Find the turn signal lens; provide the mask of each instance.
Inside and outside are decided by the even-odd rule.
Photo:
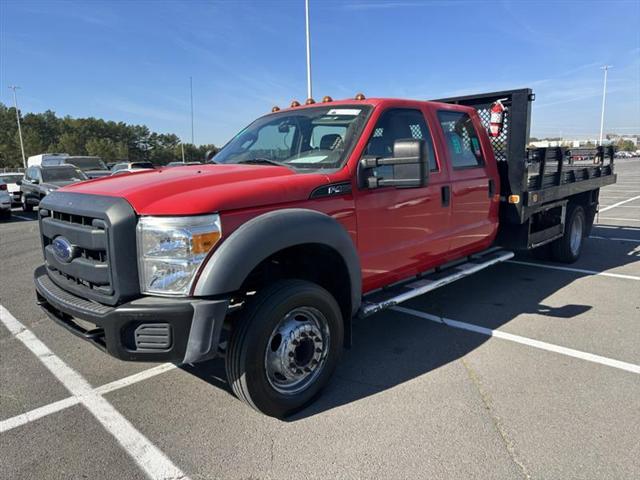
[[[221,237],[221,232],[206,232],[208,233],[197,234],[193,235],[192,240],[191,252],[194,254],[204,254],[208,253],[219,240]]]
[[[508,198],[508,203],[513,204],[518,204],[520,201],[520,196],[518,195],[510,195]]]
[[[356,93],[355,100],[365,100],[365,98],[364,94],[360,93],[358,93],[357,95]]]
[[[300,102],[296,101],[298,100],[293,100],[290,105],[291,108],[294,108],[300,106]]]
[[[274,106],[271,111],[272,113],[275,112],[279,111],[281,109],[277,106]]]
[[[332,97],[331,97],[327,95],[328,96],[324,96],[322,100],[323,103],[331,102],[333,101]]]

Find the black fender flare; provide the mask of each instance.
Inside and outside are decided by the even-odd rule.
[[[355,246],[348,233],[340,223],[330,216],[314,210],[292,208],[272,211],[251,219],[236,230],[219,246],[204,266],[193,290],[194,296],[213,296],[231,293],[238,290],[252,270],[264,260],[281,250],[298,245],[307,244],[320,244],[332,248],[341,256],[349,273],[352,317],[359,310],[361,299],[361,274],[360,263]]]

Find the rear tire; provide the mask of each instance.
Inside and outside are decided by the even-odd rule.
[[[32,212],[33,210],[33,206],[27,203],[27,200],[25,195],[23,193],[21,200],[22,206],[22,210],[25,212]]]
[[[301,280],[282,280],[264,289],[248,300],[233,328],[227,353],[226,368],[229,383],[236,396],[253,408],[269,416],[283,418],[297,411],[315,399],[330,378],[338,362],[343,346],[343,323],[340,308],[331,294],[316,284]]]
[[[574,263],[580,257],[587,229],[587,218],[584,208],[580,205],[572,205],[570,204],[567,211],[564,236],[551,243],[551,249],[552,259],[558,262],[565,263]]]

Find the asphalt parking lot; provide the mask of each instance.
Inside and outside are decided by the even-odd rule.
[[[0,317],[0,477],[9,479],[136,478],[247,479],[288,478],[451,478],[622,479],[640,477],[640,159],[617,160],[618,183],[601,191],[601,212],[579,262],[568,267],[546,264],[524,255],[368,319],[355,323],[355,346],[346,352],[336,374],[321,399],[286,422],[265,417],[244,406],[229,393],[221,360],[193,366],[124,363],[106,355],[52,323],[35,304],[31,272],[42,262],[35,215],[16,211],[12,221],[0,224]]]

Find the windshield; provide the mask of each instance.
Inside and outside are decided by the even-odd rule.
[[[15,183],[23,178],[23,175],[19,174],[16,175],[4,175],[0,176],[0,182],[7,183],[5,184]]]
[[[74,165],[79,168],[83,170],[106,170],[107,168],[103,161],[97,157],[78,157],[74,158],[67,158],[66,163]]]
[[[80,169],[71,167],[50,167],[48,168],[43,168],[42,173],[43,181],[46,182],[71,181],[79,181],[89,179]]]
[[[371,107],[366,105],[332,107],[328,106],[300,109],[274,114],[258,119],[232,139],[213,159],[214,163],[230,164],[239,163],[253,163],[280,164],[297,169],[332,169],[341,167],[346,160],[347,156],[362,130]]]

